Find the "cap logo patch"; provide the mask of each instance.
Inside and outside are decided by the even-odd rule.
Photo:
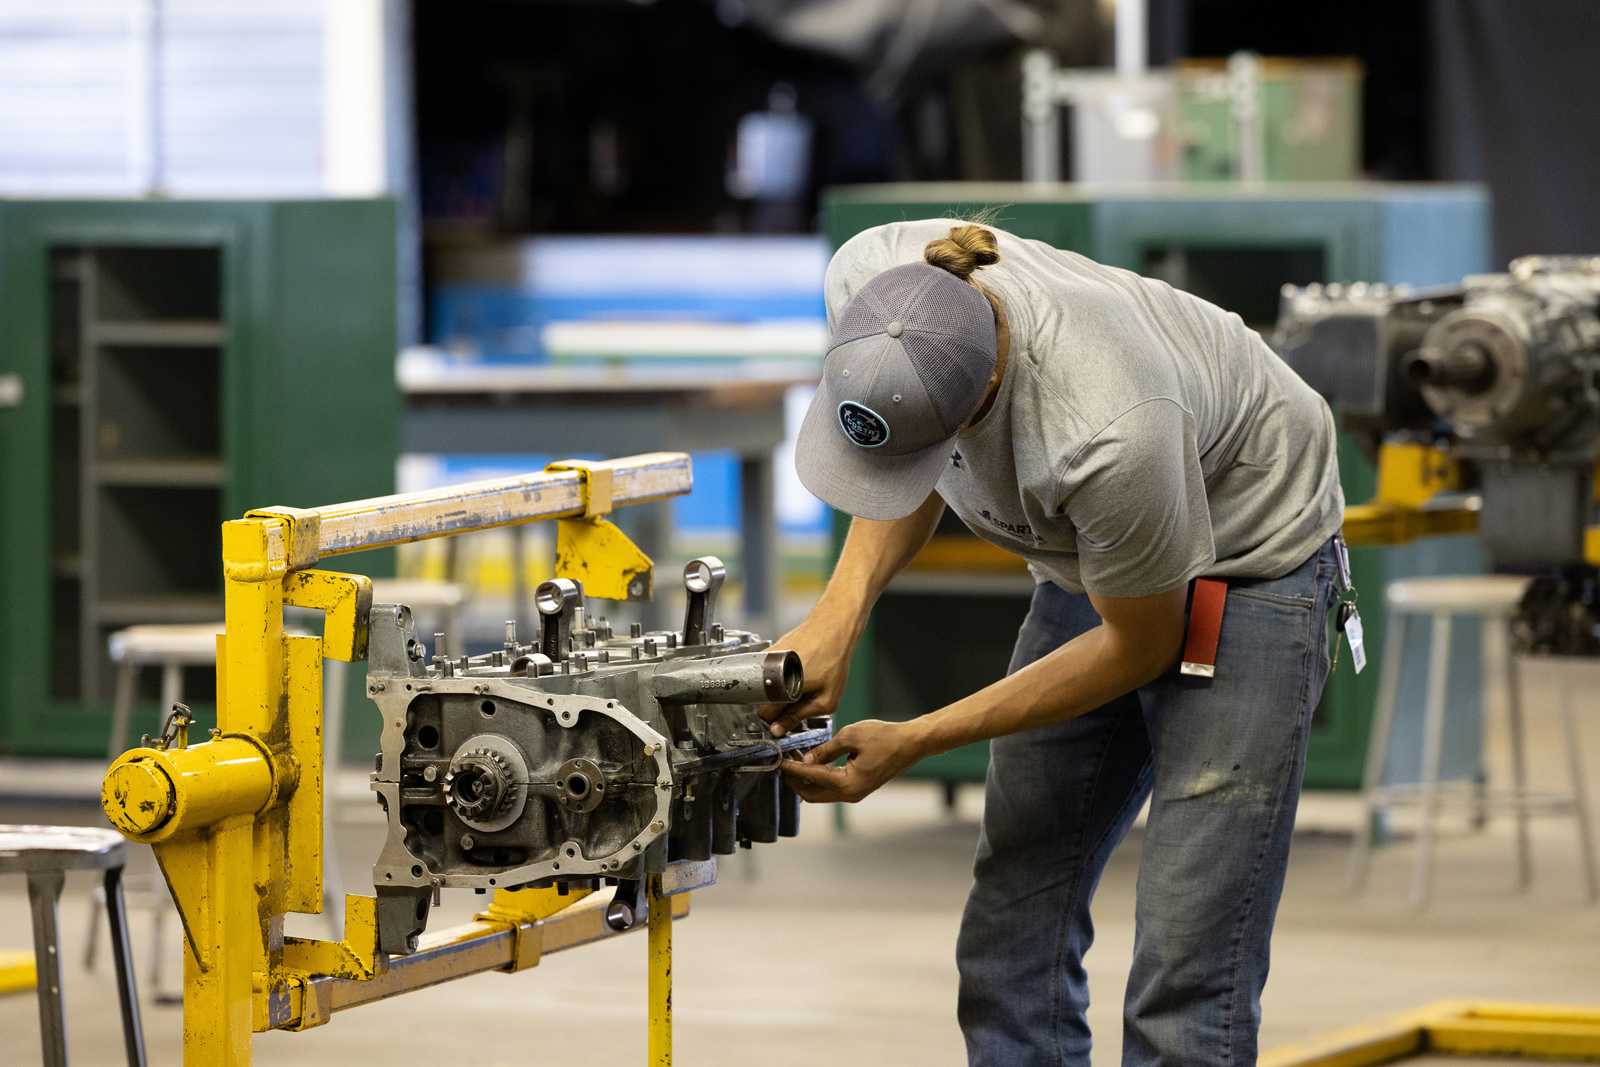
[[[852,401],[845,401],[838,404],[837,415],[842,431],[851,442],[861,448],[879,448],[888,441],[890,434],[889,426],[883,418],[868,407]]]

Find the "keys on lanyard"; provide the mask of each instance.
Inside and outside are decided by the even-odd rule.
[[[1337,631],[1342,634],[1351,651],[1353,668],[1358,675],[1365,669],[1367,661],[1362,623],[1356,604],[1357,592],[1353,584],[1348,550],[1341,536],[1335,535],[1334,544],[1339,567],[1340,596],[1335,621]],[[1339,643],[1336,635],[1332,668],[1337,669],[1339,657]]]
[[[1350,647],[1354,671],[1359,675],[1366,667],[1366,656],[1362,624],[1359,613],[1352,601],[1339,601],[1336,618],[1336,627],[1343,633],[1345,641]],[[1336,638],[1333,667],[1337,667],[1339,655],[1339,645]]]

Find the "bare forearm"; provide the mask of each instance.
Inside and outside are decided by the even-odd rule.
[[[935,492],[911,515],[892,521],[877,521],[858,518],[853,519],[837,564],[816,609],[856,632],[861,629],[874,603],[888,583],[927,544],[944,510],[944,501]]]
[[[919,758],[934,755],[963,745],[1082,715],[1155,679],[1175,661],[1179,646],[1169,638],[1155,642],[1131,640],[1103,624],[1089,630],[1034,663],[965,698],[914,721]]]

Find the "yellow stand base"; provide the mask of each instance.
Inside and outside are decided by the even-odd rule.
[[[1357,1067],[1404,1062],[1416,1056],[1519,1057],[1548,1062],[1600,1062],[1600,1009],[1574,1006],[1553,1006],[1492,1002],[1445,1002],[1373,1023],[1359,1025],[1308,1041],[1268,1052],[1259,1059],[1260,1067]]]

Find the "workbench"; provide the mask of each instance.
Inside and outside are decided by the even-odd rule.
[[[778,556],[776,531],[774,451],[784,438],[784,396],[791,387],[816,381],[816,368],[812,364],[636,367],[591,367],[455,362],[414,349],[400,359],[398,377],[405,405],[402,427],[402,452],[423,454],[594,455],[605,458],[664,450],[693,452],[730,451],[739,457],[740,487],[739,571],[744,577],[744,624],[765,633],[773,631]],[[658,560],[668,548],[672,531],[670,501],[633,508],[626,518],[632,537]]]

